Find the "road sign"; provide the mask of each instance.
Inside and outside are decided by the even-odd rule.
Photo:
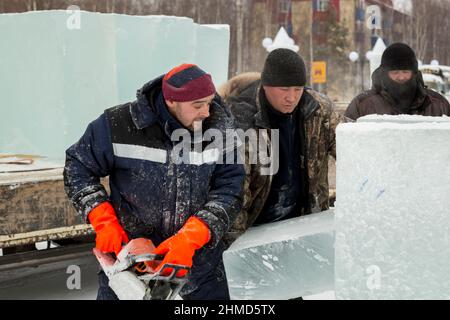
[[[315,84],[322,84],[327,82],[326,67],[326,61],[314,61],[312,65],[312,82]]]

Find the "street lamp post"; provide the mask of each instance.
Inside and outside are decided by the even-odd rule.
[[[364,71],[364,66],[366,61],[368,61],[370,65],[370,75],[380,66],[381,62],[381,58],[383,53],[386,48],[384,41],[379,37],[373,49],[366,52],[363,58],[357,51],[352,51],[349,55],[349,59],[354,63],[359,61],[361,65],[361,88],[363,92],[365,90]],[[369,78],[369,84],[371,81]]]
[[[363,92],[365,89],[364,72],[365,58],[367,57],[361,57],[359,53],[355,51],[351,51],[353,52],[350,52],[349,57],[350,61],[354,64],[358,62],[359,62],[360,66],[360,78],[361,88]],[[356,89],[356,84],[355,87]]]
[[[354,66],[355,62],[357,62],[359,58],[359,54],[355,51],[352,51],[351,53],[350,51],[349,58],[352,63],[351,66],[352,66],[352,70],[351,74],[353,75],[355,70]],[[355,80],[354,86],[355,90],[354,94],[355,96],[358,92],[357,91],[357,87],[356,82]],[[353,78],[356,79],[356,77]]]

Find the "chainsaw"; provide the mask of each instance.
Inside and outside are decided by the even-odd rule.
[[[151,240],[144,238],[138,238],[132,240],[126,245],[122,249],[115,260],[113,254],[108,253],[104,253],[94,247],[93,252],[105,273],[109,279],[109,285],[120,300],[174,300],[187,282],[190,269],[189,267],[175,264],[164,264],[160,270],[156,271],[165,256],[153,254],[155,247]],[[185,275],[182,278],[178,276],[179,271],[185,271]]]

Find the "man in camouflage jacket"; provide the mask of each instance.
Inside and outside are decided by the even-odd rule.
[[[322,211],[329,209],[328,162],[328,156],[336,156],[335,128],[344,118],[334,112],[332,102],[325,96],[309,88],[304,88],[306,81],[305,65],[301,57],[294,52],[286,49],[278,49],[271,52],[266,60],[263,73],[246,73],[233,78],[219,88],[218,92],[229,105],[236,120],[236,126],[246,132],[251,129],[268,134],[257,135],[258,143],[249,144],[244,140],[246,178],[244,186],[244,205],[237,219],[225,238],[229,245],[250,226],[271,222]],[[266,152],[274,156],[269,169],[259,161],[253,164],[249,159],[254,156],[256,151],[259,160],[259,155]],[[252,145],[257,147],[263,138],[267,150],[255,149]],[[272,133],[275,128],[281,129],[276,136]],[[274,144],[279,137],[279,147],[274,149]],[[279,158],[276,154],[279,148]]]

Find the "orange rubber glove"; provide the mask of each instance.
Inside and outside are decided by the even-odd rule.
[[[89,213],[88,218],[96,233],[96,248],[103,252],[114,252],[117,256],[122,247],[122,243],[126,243],[129,242],[128,236],[122,227],[115,213],[115,210],[109,202],[104,202],[95,208]]]
[[[165,255],[163,260],[156,270],[159,271],[164,264],[168,263],[181,265],[189,267],[192,267],[192,259],[196,250],[202,247],[207,243],[208,243],[211,237],[209,228],[201,219],[194,216],[191,216],[184,225],[178,232],[178,233],[162,242],[154,251],[155,254]],[[165,268],[162,274],[166,276],[171,274],[174,270],[171,268]],[[185,270],[181,270],[177,272],[177,277],[182,277],[186,275],[187,271]]]

